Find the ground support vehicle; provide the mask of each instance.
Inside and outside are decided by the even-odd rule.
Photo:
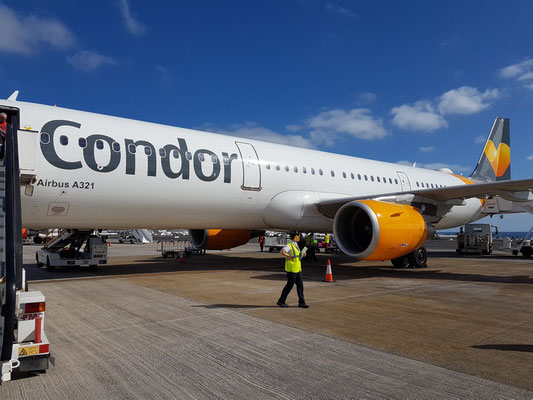
[[[275,252],[273,251],[279,252],[287,243],[288,238],[287,235],[280,235],[276,236],[266,236],[265,239],[265,247],[267,247],[269,252]]]
[[[76,266],[87,266],[92,269],[96,269],[98,265],[107,264],[107,243],[103,238],[93,235],[91,230],[75,230],[66,230],[42,248],[36,252],[36,260],[39,267],[46,265],[47,270],[52,271],[57,267]]]
[[[533,253],[533,226],[529,231],[524,237],[523,239],[517,240],[512,240],[511,244],[512,255],[517,255],[520,253],[526,258],[532,257]]]
[[[5,154],[5,159],[0,159],[0,213],[0,384],[11,380],[13,373],[44,372],[48,369],[50,360],[50,345],[44,330],[45,313],[46,305],[44,295],[38,291],[28,291],[28,286],[25,280],[25,273],[22,267],[22,235],[20,197],[20,180],[18,156],[18,131],[17,114],[18,110],[7,110],[10,121],[6,131]]]
[[[178,258],[182,255],[188,257],[194,254],[203,254],[204,250],[195,247],[190,239],[170,239],[166,240],[164,239],[157,242],[157,251],[161,253],[164,258],[173,257]]]
[[[457,244],[458,246],[456,250],[459,254],[491,254],[493,249],[492,248],[493,240],[491,226],[490,224],[467,224],[464,228],[464,232],[460,232],[457,236]]]

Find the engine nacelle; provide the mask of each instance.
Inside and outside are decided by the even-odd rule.
[[[247,230],[232,230],[210,229],[198,229],[190,231],[192,243],[195,247],[210,250],[220,250],[232,248],[245,244],[252,238],[253,231]]]
[[[343,252],[360,260],[389,260],[403,256],[421,247],[427,237],[427,225],[421,214],[417,210],[410,206],[371,200],[362,200],[348,203],[339,209],[334,218],[334,231],[336,242]]]

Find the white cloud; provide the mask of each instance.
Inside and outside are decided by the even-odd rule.
[[[365,93],[361,93],[359,96],[359,101],[363,104],[368,104],[372,103],[376,100],[377,96],[377,95],[371,92],[367,92]]]
[[[478,144],[484,144],[486,142],[487,138],[481,135],[480,135],[475,138],[475,143]]]
[[[387,136],[387,132],[383,126],[383,121],[370,115],[370,110],[366,108],[358,108],[350,110],[335,109],[322,112],[308,120],[308,127],[312,130],[311,134],[316,140],[329,141],[329,135],[333,138],[340,134],[347,134],[360,139],[368,140],[381,139]]]
[[[175,82],[175,77],[173,72],[167,68],[163,66],[157,64],[156,69],[161,79],[164,83],[166,83],[170,84]]]
[[[146,27],[140,23],[137,19],[135,14],[131,10],[130,5],[128,0],[119,0],[119,8],[123,18],[124,23],[128,31],[133,35],[140,36],[144,35],[146,31]]]
[[[432,146],[421,146],[423,147],[419,147],[419,151],[422,152],[426,153],[434,151],[436,149]]]
[[[117,65],[116,61],[110,57],[101,54],[95,51],[82,50],[78,52],[72,56],[67,57],[67,60],[74,68],[83,72],[90,72],[94,71],[103,66],[108,65]]]
[[[21,16],[17,15],[14,10],[5,5],[0,3],[0,24],[1,28],[0,51],[30,55],[36,52],[46,45],[63,50],[70,48],[75,43],[75,38],[72,32],[62,23],[56,19],[44,17],[39,17],[35,15]]]
[[[335,3],[329,2],[328,1],[325,5],[325,9],[333,13],[352,18],[356,17],[356,14],[350,10],[343,7]]]
[[[418,101],[413,106],[405,104],[401,106],[392,108],[391,112],[394,116],[392,120],[393,125],[405,130],[416,131],[424,131],[431,132],[448,126],[448,124],[442,116],[436,113],[432,104],[428,101]]]
[[[523,86],[528,89],[533,90],[533,59],[528,59],[523,62],[511,65],[504,68],[499,71],[502,77],[510,79],[515,79],[519,82],[523,82],[525,84]]]
[[[217,128],[210,124],[206,124],[198,128],[212,132],[224,134],[246,138],[280,144],[313,149],[315,146],[312,141],[301,135],[283,135],[261,126],[253,122],[245,122],[247,123],[233,125],[228,129]]]
[[[531,155],[526,157],[528,161],[529,160],[533,160],[533,154]]]
[[[471,170],[471,167],[463,166],[457,164],[441,163],[416,163],[416,167],[428,169],[437,170],[444,168],[448,168],[454,172],[467,172]],[[397,164],[409,166],[413,166],[413,162],[405,160],[397,161]]]
[[[488,101],[498,98],[500,94],[498,89],[487,90],[481,94],[477,88],[467,86],[462,87],[445,92],[439,99],[438,109],[442,115],[451,114],[474,114],[487,108],[492,104]]]
[[[533,70],[533,59],[528,59],[523,62],[511,65],[501,69],[500,73],[502,77],[507,78],[515,78],[519,77],[528,72]]]
[[[296,132],[301,130],[303,128],[300,125],[292,124],[288,125],[286,125],[286,129],[291,132]]]

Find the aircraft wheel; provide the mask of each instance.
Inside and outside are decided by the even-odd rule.
[[[99,265],[89,265],[89,267],[88,267],[90,271],[96,271],[98,266]]]
[[[409,266],[415,268],[423,268],[427,267],[427,251],[424,246],[412,252],[407,255]]]
[[[524,258],[528,258],[532,255],[533,251],[533,250],[527,247],[523,247],[521,250],[522,254]]]
[[[395,268],[403,268],[408,266],[409,264],[409,262],[407,256],[404,256],[390,260]]]

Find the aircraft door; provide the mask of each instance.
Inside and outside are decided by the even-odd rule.
[[[397,174],[399,178],[402,187],[402,191],[407,191],[411,190],[411,187],[409,179],[406,173],[401,171],[397,171]]]
[[[261,190],[261,173],[258,155],[252,145],[248,143],[236,142],[238,148],[240,153],[243,165],[243,183],[240,187],[244,190],[250,190],[257,191]]]

